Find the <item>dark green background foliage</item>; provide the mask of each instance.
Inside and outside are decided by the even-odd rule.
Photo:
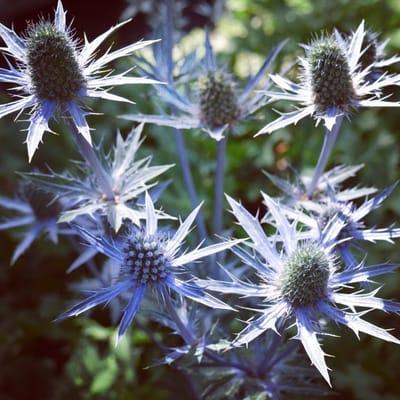
[[[62,238],[57,246],[45,240],[35,243],[31,250],[10,268],[9,261],[18,236],[1,231],[0,243],[0,400],[35,399],[191,399],[195,397],[183,373],[172,367],[144,369],[161,355],[148,336],[136,323],[116,350],[113,341],[114,328],[108,311],[100,308],[90,315],[58,323],[50,322],[78,296],[72,289],[72,284],[91,277],[84,267],[69,275],[64,272],[75,256]],[[279,58],[277,68],[282,68],[302,53],[297,43],[305,43],[316,33],[336,27],[344,31],[354,29],[364,17],[368,25],[380,33],[382,39],[390,38],[389,55],[400,52],[400,4],[398,0],[318,0],[228,0],[226,14],[217,26],[216,43],[224,35],[226,43],[221,59],[242,78],[248,70],[254,71],[264,55],[279,41],[286,38],[290,39]],[[315,165],[323,137],[323,127],[315,128],[310,119],[268,136],[253,138],[253,134],[265,123],[277,115],[269,108],[258,114],[256,119],[245,124],[240,133],[229,140],[225,191],[234,197],[240,199],[253,211],[262,206],[259,191],[263,190],[273,195],[278,193],[263,175],[262,170],[285,177],[290,175],[290,164],[304,173]],[[324,338],[325,350],[337,357],[327,360],[333,369],[333,383],[341,399],[394,400],[400,398],[399,375],[400,348],[362,335],[360,342],[345,329],[336,331],[342,338]],[[395,109],[362,110],[353,115],[351,123],[345,121],[330,164],[366,164],[353,184],[373,185],[381,189],[399,178],[399,111]],[[16,171],[25,171],[31,168],[44,168],[46,163],[58,172],[68,166],[68,159],[78,157],[62,122],[52,124],[59,136],[47,134],[30,167],[27,162],[22,121],[16,124],[10,116],[0,120],[0,184],[2,195],[13,195],[17,181]],[[92,107],[105,115],[89,117],[91,125],[96,128],[95,138],[109,144],[118,126],[125,134],[130,128],[129,123],[115,119],[116,115],[137,110],[154,111],[155,93],[143,87],[123,88],[120,93],[138,102],[136,106],[97,103]],[[187,132],[186,139],[200,197],[205,199],[205,212],[208,218],[212,211],[212,200],[215,142],[199,132]],[[155,163],[177,162],[171,129],[146,126],[145,131],[147,138],[141,154],[153,154]],[[185,215],[190,207],[177,165],[167,174],[173,181],[160,202],[169,213]],[[400,188],[369,218],[368,223],[384,226],[397,221],[400,214]],[[400,261],[399,245],[368,245],[368,258],[370,262]],[[382,296],[400,299],[400,271],[385,278]],[[383,313],[369,316],[381,326],[395,328],[394,334],[400,335],[400,319]],[[138,320],[169,345],[176,340],[154,323],[148,323],[141,314]],[[232,225],[231,214],[225,213],[225,226]],[[4,91],[0,100],[8,101]],[[91,21],[79,21],[81,26]]]

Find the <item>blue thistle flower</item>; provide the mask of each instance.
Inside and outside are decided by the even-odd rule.
[[[365,37],[364,21],[352,35],[350,40],[346,41],[338,34],[320,38],[305,47],[306,58],[299,58],[302,69],[300,77],[300,83],[295,83],[278,75],[269,75],[276,85],[281,91],[266,91],[265,93],[272,101],[285,100],[293,101],[300,104],[299,108],[294,111],[283,114],[260,130],[257,135],[268,133],[295,123],[308,116],[314,116],[317,125],[322,119],[328,131],[332,129],[338,117],[350,115],[351,110],[361,107],[398,107],[400,103],[388,101],[381,97],[381,90],[389,85],[400,85],[400,75],[382,75],[377,81],[369,82],[367,77],[376,64],[371,64],[362,70],[360,60],[363,53],[363,41]]]
[[[253,319],[234,341],[234,346],[239,346],[250,342],[268,330],[276,330],[278,322],[285,324],[293,321],[297,327],[297,337],[302,343],[311,361],[330,385],[328,370],[317,335],[321,333],[320,318],[326,318],[348,327],[356,333],[362,332],[399,345],[400,341],[385,330],[360,318],[365,312],[356,312],[355,307],[383,310],[389,312],[400,312],[400,303],[375,297],[376,291],[365,293],[348,289],[354,289],[354,284],[369,282],[371,278],[395,270],[400,265],[394,264],[383,264],[366,267],[362,262],[357,269],[347,270],[340,269],[333,251],[339,244],[339,235],[346,223],[337,216],[333,217],[326,226],[318,239],[305,239],[296,229],[296,223],[289,222],[273,199],[263,193],[264,200],[274,220],[278,235],[267,236],[259,222],[242,206],[230,197],[228,199],[235,217],[251,239],[250,245],[254,255],[236,246],[231,250],[247,265],[255,270],[260,280],[259,284],[243,282],[231,275],[231,282],[209,282],[208,289],[224,293],[234,293],[264,299],[268,306],[259,310],[261,316]],[[348,308],[343,310],[340,305]],[[340,290],[346,288],[345,293]]]
[[[118,332],[118,339],[126,332],[134,317],[147,290],[151,288],[157,297],[162,299],[170,295],[171,290],[180,295],[212,308],[231,309],[231,307],[212,296],[196,284],[197,278],[186,271],[186,265],[200,259],[232,247],[237,241],[214,244],[203,248],[198,247],[194,250],[179,255],[184,240],[188,234],[191,227],[201,206],[194,209],[172,237],[158,230],[157,216],[150,196],[146,193],[146,226],[141,228],[132,228],[124,238],[118,242],[94,235],[83,228],[77,227],[78,233],[87,243],[120,265],[120,275],[117,283],[94,294],[61,315],[59,319],[76,316],[98,305],[107,303],[122,293],[128,291],[133,291],[130,299],[123,313]],[[187,281],[181,279],[178,275],[189,276]]]
[[[333,197],[339,202],[346,202],[355,200],[369,195],[374,193],[378,190],[373,187],[365,187],[359,186],[348,188],[342,188],[344,181],[354,176],[365,165],[361,164],[351,166],[339,165],[323,173],[313,193],[309,196],[306,191],[311,181],[311,177],[306,175],[300,175],[293,169],[293,182],[288,181],[281,178],[265,172],[266,175],[275,186],[283,192],[283,195],[279,197],[279,202],[297,209],[307,209],[311,211],[315,210],[316,203],[321,203],[329,201]]]
[[[168,65],[168,61],[159,54],[162,50],[162,45],[154,46],[156,64],[154,65],[145,59],[140,59],[143,72],[148,76],[157,80],[162,78],[169,82],[166,86],[156,88],[167,107],[171,107],[177,111],[176,115],[149,115],[137,114],[121,115],[122,118],[133,121],[153,123],[162,126],[167,126],[179,129],[202,129],[212,138],[218,141],[222,139],[227,128],[233,128],[241,121],[247,118],[266,104],[264,96],[255,90],[265,76],[266,71],[270,68],[283,46],[284,42],[274,48],[255,75],[249,79],[243,89],[239,89],[231,75],[223,69],[218,67],[216,58],[210,42],[208,32],[205,32],[205,56],[200,62],[200,74],[196,69],[195,53],[190,53],[187,58],[178,64],[178,82],[173,82],[166,77],[167,72],[173,69],[174,65]],[[197,83],[188,88],[185,75],[190,77],[193,85],[193,76],[197,77]],[[269,80],[263,85],[263,89],[267,90],[270,84]],[[170,41],[168,37],[163,37],[164,42]],[[178,86],[184,86],[186,90],[180,90]]]
[[[20,37],[12,30],[0,24],[0,36],[6,45],[2,50],[16,60],[16,67],[9,63],[9,69],[0,68],[0,81],[16,85],[18,100],[0,106],[0,118],[12,113],[31,109],[30,123],[26,140],[29,160],[30,162],[42,138],[45,131],[50,131],[48,124],[51,117],[57,113],[70,118],[81,135],[91,144],[90,130],[85,117],[88,113],[82,108],[81,101],[85,98],[99,98],[115,101],[131,102],[124,98],[110,93],[108,88],[129,84],[160,83],[151,79],[126,76],[129,71],[116,75],[104,74],[104,68],[110,63],[120,58],[131,55],[137,50],[156,42],[156,40],[138,42],[114,51],[107,50],[104,55],[96,58],[95,54],[101,44],[114,32],[128,21],[116,25],[90,42],[86,39],[82,47],[73,39],[71,29],[66,22],[66,13],[60,0],[59,0],[55,14],[54,22],[42,22],[29,26],[25,37]]]
[[[68,172],[61,174],[53,172],[49,174],[37,173],[25,174],[28,178],[55,194],[69,199],[73,209],[66,210],[61,214],[59,222],[71,222],[76,218],[82,215],[91,215],[98,214],[106,217],[113,229],[118,232],[125,218],[140,226],[140,220],[145,218],[145,213],[142,206],[138,203],[138,199],[150,188],[156,184],[147,183],[173,166],[172,165],[150,166],[151,157],[137,160],[135,157],[142,142],[141,135],[143,128],[143,123],[130,131],[128,136],[124,140],[118,131],[115,146],[111,153],[106,155],[98,148],[97,152],[100,162],[98,166],[101,170],[101,174],[95,175],[80,163],[76,163],[80,171],[79,175]],[[113,188],[112,197],[108,196],[104,186],[95,176],[102,175],[107,181],[107,186]]]
[[[283,338],[272,331],[265,335],[256,339],[246,348],[236,348],[224,353],[225,366],[214,363],[209,363],[202,368],[201,364],[196,366],[204,378],[204,384],[206,388],[203,392],[203,398],[208,400],[215,399],[226,399],[229,393],[229,398],[262,398],[275,399],[290,398],[295,395],[305,395],[314,398],[320,398],[332,393],[324,388],[321,384],[318,373],[306,363],[304,358],[299,351],[299,345],[295,342],[283,343]]]
[[[336,215],[344,224],[338,235],[338,240],[345,240],[337,246],[337,251],[342,257],[346,269],[355,268],[359,265],[351,252],[351,248],[358,248],[360,241],[367,241],[371,242],[382,241],[393,243],[393,239],[400,237],[400,229],[392,227],[385,228],[367,227],[363,220],[370,212],[380,207],[385,199],[389,196],[397,185],[397,182],[377,195],[365,201],[359,207],[350,201],[342,201],[338,199],[333,191],[328,194],[324,201],[314,202],[310,213],[308,214],[300,210],[294,211],[289,207],[281,204],[280,209],[288,218],[293,219],[303,224],[308,229],[302,232],[303,237],[316,238],[320,237],[321,233]]]
[[[11,264],[14,264],[21,255],[27,251],[34,241],[44,233],[48,236],[53,243],[57,243],[59,234],[66,234],[71,233],[70,229],[57,225],[57,221],[64,207],[64,205],[50,194],[27,182],[23,182],[20,187],[17,198],[0,197],[0,206],[17,214],[12,217],[5,218],[0,223],[0,230],[5,230],[15,228],[24,228],[23,238],[16,248],[12,257]]]

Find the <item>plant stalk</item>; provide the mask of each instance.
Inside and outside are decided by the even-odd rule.
[[[79,132],[75,125],[71,121],[70,119],[67,119],[73,138],[76,144],[81,155],[96,177],[97,182],[105,195],[106,195],[108,200],[114,199],[114,193],[111,182],[110,177],[106,172],[103,167],[94,149]]]
[[[214,214],[213,219],[213,228],[214,234],[221,234],[223,227],[223,205],[224,185],[225,163],[226,144],[227,140],[224,136],[217,144],[217,154],[215,176]]]
[[[307,197],[311,198],[327,165],[330,155],[335,144],[343,121],[344,116],[339,116],[331,130],[326,129],[323,144],[316,167],[314,171],[312,179],[307,191]]]

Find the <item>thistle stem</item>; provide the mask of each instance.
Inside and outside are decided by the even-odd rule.
[[[213,219],[213,226],[214,234],[220,234],[223,228],[222,219],[223,221],[223,205],[224,183],[225,163],[226,143],[227,139],[224,136],[217,144],[217,154],[215,176],[214,214]]]
[[[326,129],[324,137],[324,141],[315,170],[314,171],[312,179],[307,191],[307,197],[311,198],[325,169],[331,153],[334,146],[336,142],[344,117],[340,115],[337,119],[334,125],[331,130]]]
[[[184,182],[191,204],[193,208],[197,207],[199,203],[198,197],[193,180],[185,143],[181,130],[175,128],[175,139],[177,151],[182,171]],[[164,56],[166,57],[167,73],[167,80],[169,85],[173,86],[173,59],[172,55],[173,41],[173,20],[174,0],[165,0],[166,8],[166,20],[164,26],[164,34],[165,38],[163,42],[164,48]],[[201,210],[200,210],[197,216],[196,221],[200,240],[207,240],[207,231],[204,216]],[[173,106],[171,111],[174,111]]]
[[[97,182],[102,190],[109,200],[114,199],[114,194],[111,183],[110,178],[104,169],[93,148],[79,132],[75,125],[71,121],[70,119],[67,119],[73,138],[76,144],[81,155],[96,176]]]
[[[165,0],[166,6],[166,20],[164,26],[164,33],[165,31],[163,43],[164,49],[164,54],[166,58],[167,76],[168,84],[171,85],[173,84],[173,59],[172,55],[173,47],[173,14],[175,3],[174,5],[174,0]]]
[[[190,167],[189,160],[182,132],[178,129],[175,129],[175,136],[176,146],[184,181],[185,186],[189,196],[192,207],[193,209],[199,205],[199,201],[197,193],[195,187]],[[198,229],[200,240],[206,240],[208,235],[207,234],[206,226],[204,216],[201,210],[200,210],[196,218],[196,221]]]

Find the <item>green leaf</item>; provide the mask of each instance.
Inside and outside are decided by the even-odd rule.
[[[110,338],[113,334],[113,330],[109,328],[104,327],[98,324],[91,322],[90,326],[85,327],[84,330],[85,335],[86,335],[96,340],[106,340]]]
[[[90,392],[93,394],[101,394],[109,390],[115,381],[117,377],[118,371],[118,367],[116,362],[114,358],[108,358],[105,364],[105,368],[100,370],[95,376],[90,387]]]

